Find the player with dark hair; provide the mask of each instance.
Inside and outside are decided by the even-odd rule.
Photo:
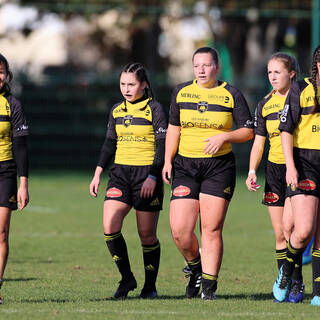
[[[284,155],[283,156],[279,127],[281,115],[287,95],[293,81],[295,81],[299,70],[297,62],[295,58],[283,52],[277,52],[270,57],[267,69],[269,81],[273,89],[270,93],[259,102],[255,114],[255,139],[250,153],[249,172],[246,180],[246,184],[249,191],[257,191],[257,178],[256,171],[260,163],[263,154],[266,137],[268,134],[270,145],[268,159],[265,172],[265,182],[264,195],[262,203],[267,206],[275,235],[276,245],[276,258],[279,270],[286,259],[286,239],[289,239],[292,227],[290,198],[285,199],[286,185],[286,171]],[[296,264],[292,277],[292,286],[289,294],[288,301],[296,303],[303,300],[304,287],[302,277],[302,261]],[[286,223],[286,225],[283,224],[283,218]]]
[[[273,293],[275,298],[280,301],[284,301],[286,299],[291,286],[291,279],[295,264],[300,263],[303,252],[315,233],[312,257],[313,281],[313,297],[310,304],[320,307],[320,219],[319,208],[320,186],[320,138],[319,134],[320,130],[320,107],[319,103],[320,95],[319,89],[320,81],[320,45],[315,50],[313,56],[311,77],[292,84],[280,119],[280,126],[282,146],[286,164],[286,169],[287,195],[291,200],[293,223],[293,229],[288,242],[286,253],[286,259],[279,271],[278,277],[273,286]]]
[[[138,229],[142,247],[145,270],[145,283],[140,294],[140,298],[157,298],[156,281],[160,259],[160,244],[156,234],[159,212],[162,208],[163,192],[163,185],[161,174],[164,153],[165,137],[167,126],[167,119],[161,104],[154,100],[150,84],[145,68],[139,63],[130,63],[123,68],[120,77],[120,90],[124,98],[122,102],[118,103],[111,109],[106,137],[95,172],[94,176],[90,185],[90,194],[96,198],[99,186],[101,174],[111,160],[115,156],[114,162],[109,172],[109,180],[105,196],[103,221],[106,244],[118,268],[122,278],[114,295],[115,298],[125,298],[129,292],[137,287],[137,283],[131,269],[125,240],[121,232],[123,221],[132,207],[135,209]]]
[[[9,253],[9,234],[11,215],[12,210],[23,210],[29,202],[28,183],[28,159],[27,142],[28,128],[23,109],[20,102],[11,94],[10,87],[10,83],[13,77],[7,59],[0,53],[0,289],[3,283],[3,277]],[[17,188],[17,173],[20,178],[19,188]],[[0,296],[0,303],[4,302]]]
[[[180,84],[173,91],[170,110],[170,118],[166,140],[165,162],[162,174],[165,182],[170,183],[171,174],[173,176],[170,209],[170,222],[173,238],[177,247],[185,259],[192,273],[186,289],[186,297],[191,298],[198,296],[202,282],[202,290],[201,297],[205,300],[214,300],[217,287],[217,281],[222,259],[223,249],[222,230],[228,206],[234,191],[236,174],[234,157],[231,147],[231,143],[239,143],[247,141],[253,137],[252,123],[251,115],[246,100],[240,91],[227,83],[216,79],[219,69],[218,53],[215,49],[208,47],[202,47],[195,51],[192,60],[195,80]],[[198,240],[194,232],[199,213],[201,221],[201,241],[202,245],[200,258]],[[232,130],[234,120],[239,129]]]

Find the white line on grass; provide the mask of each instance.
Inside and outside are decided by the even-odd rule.
[[[25,208],[26,211],[30,211],[44,213],[56,213],[57,211],[57,209],[55,208],[40,206],[39,206],[30,205]]]

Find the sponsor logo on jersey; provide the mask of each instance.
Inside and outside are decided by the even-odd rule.
[[[271,192],[267,192],[266,194],[265,192],[264,199],[266,203],[274,203],[278,201],[279,200],[279,196],[276,194]]]
[[[20,132],[18,131],[28,130],[28,126],[23,124],[24,125],[22,125],[15,130],[17,131]]]
[[[320,282],[320,277],[318,277],[313,281],[317,282]]]
[[[305,180],[299,181],[298,186],[299,189],[306,190],[315,190],[316,188],[316,184],[312,180],[306,179]]]
[[[160,202],[158,198],[155,198],[150,204],[150,206],[155,206],[160,204]]]
[[[279,119],[280,120],[283,113],[283,109],[282,109],[278,111],[277,115],[277,119]]]
[[[108,189],[106,193],[106,196],[112,198],[117,198],[122,196],[122,191],[117,188],[113,187],[113,188]]]
[[[286,122],[289,108],[289,104],[285,104],[283,109],[282,112],[280,119],[281,122]]]
[[[181,185],[177,187],[173,190],[173,195],[177,197],[181,197],[189,195],[191,192],[190,188],[182,185]]]
[[[247,127],[252,126],[253,122],[254,121],[247,119],[249,120],[246,120],[245,124],[244,122],[244,127]]]
[[[201,96],[197,94],[185,93],[181,93],[181,97],[186,98],[196,99],[200,99],[201,97]]]
[[[216,129],[221,130],[223,129],[223,125],[222,124],[208,123],[210,124],[203,122],[194,122],[190,121],[186,122],[187,121],[181,121],[181,127],[186,128],[190,128],[194,127],[197,128],[212,129]]]
[[[148,108],[145,113],[145,116],[149,116],[150,112],[150,110]]]
[[[204,101],[199,101],[201,102],[198,102],[197,106],[197,110],[201,113],[203,113],[207,111],[208,109],[208,102]]]
[[[229,194],[231,194],[231,190],[230,186],[226,188],[226,190],[225,188],[223,192]]]
[[[132,122],[133,118],[133,116],[131,115],[127,115],[123,117],[123,125],[126,127],[130,126]]]
[[[133,136],[127,135],[129,136],[118,136],[117,139],[118,141],[131,142],[146,142],[149,140],[145,137],[141,136]]]
[[[167,130],[164,128],[160,127],[156,130],[156,134],[161,133],[166,133]]]
[[[263,107],[264,111],[267,111],[274,108],[279,108],[279,103],[274,104],[270,105],[264,107],[264,109]]]
[[[312,125],[312,132],[320,132],[320,125]]]
[[[12,195],[9,200],[9,202],[14,203],[16,203],[17,202],[16,197],[15,195]]]

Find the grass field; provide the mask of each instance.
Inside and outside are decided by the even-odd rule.
[[[88,190],[91,174],[62,173],[56,172],[51,174],[41,173],[31,173],[30,184],[31,202],[22,214],[18,213],[13,214],[10,239],[11,243],[11,251],[5,277],[7,281],[1,290],[6,303],[0,307],[1,318],[12,319],[192,319],[316,319],[320,310],[310,306],[311,284],[311,265],[304,267],[304,278],[306,286],[306,300],[298,305],[273,303],[271,291],[277,272],[274,257],[274,239],[272,229],[266,209],[260,203],[263,190],[253,194],[245,190],[244,178],[238,177],[236,192],[229,209],[224,229],[225,253],[220,274],[216,301],[189,300],[184,298],[186,282],[181,271],[185,264],[173,243],[169,228],[168,203],[169,189],[166,189],[166,201],[160,218],[158,234],[162,247],[162,253],[157,287],[159,298],[151,301],[139,300],[137,296],[142,288],[144,274],[141,251],[133,212],[126,218],[123,233],[127,242],[132,268],[138,282],[138,289],[130,293],[128,300],[116,301],[110,299],[116,289],[119,275],[103,241],[102,212],[104,185],[97,200],[89,196]]]

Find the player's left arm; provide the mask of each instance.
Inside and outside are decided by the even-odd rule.
[[[21,103],[13,97],[9,100],[12,114],[11,120],[12,130],[12,149],[15,162],[17,167],[17,171],[19,178],[19,186],[17,194],[18,206],[19,210],[23,210],[27,205],[29,201],[28,182],[28,167],[29,169],[28,153],[27,136],[29,132],[24,113]]]
[[[155,151],[154,160],[151,166],[149,174],[143,184],[139,195],[143,198],[152,197],[153,193],[156,186],[157,179],[159,179],[159,175],[163,166],[164,159],[165,145],[165,136],[167,128],[167,118],[162,106],[158,102],[153,102],[152,111],[152,122],[155,138]]]
[[[247,103],[244,97],[241,92],[237,90],[234,95],[234,103],[233,118],[236,123],[238,128],[229,132],[221,132],[220,134],[210,137],[205,140],[207,143],[204,149],[205,154],[214,154],[219,151],[222,145],[227,142],[234,143],[242,143],[252,139],[254,137],[253,124],[252,117]]]

